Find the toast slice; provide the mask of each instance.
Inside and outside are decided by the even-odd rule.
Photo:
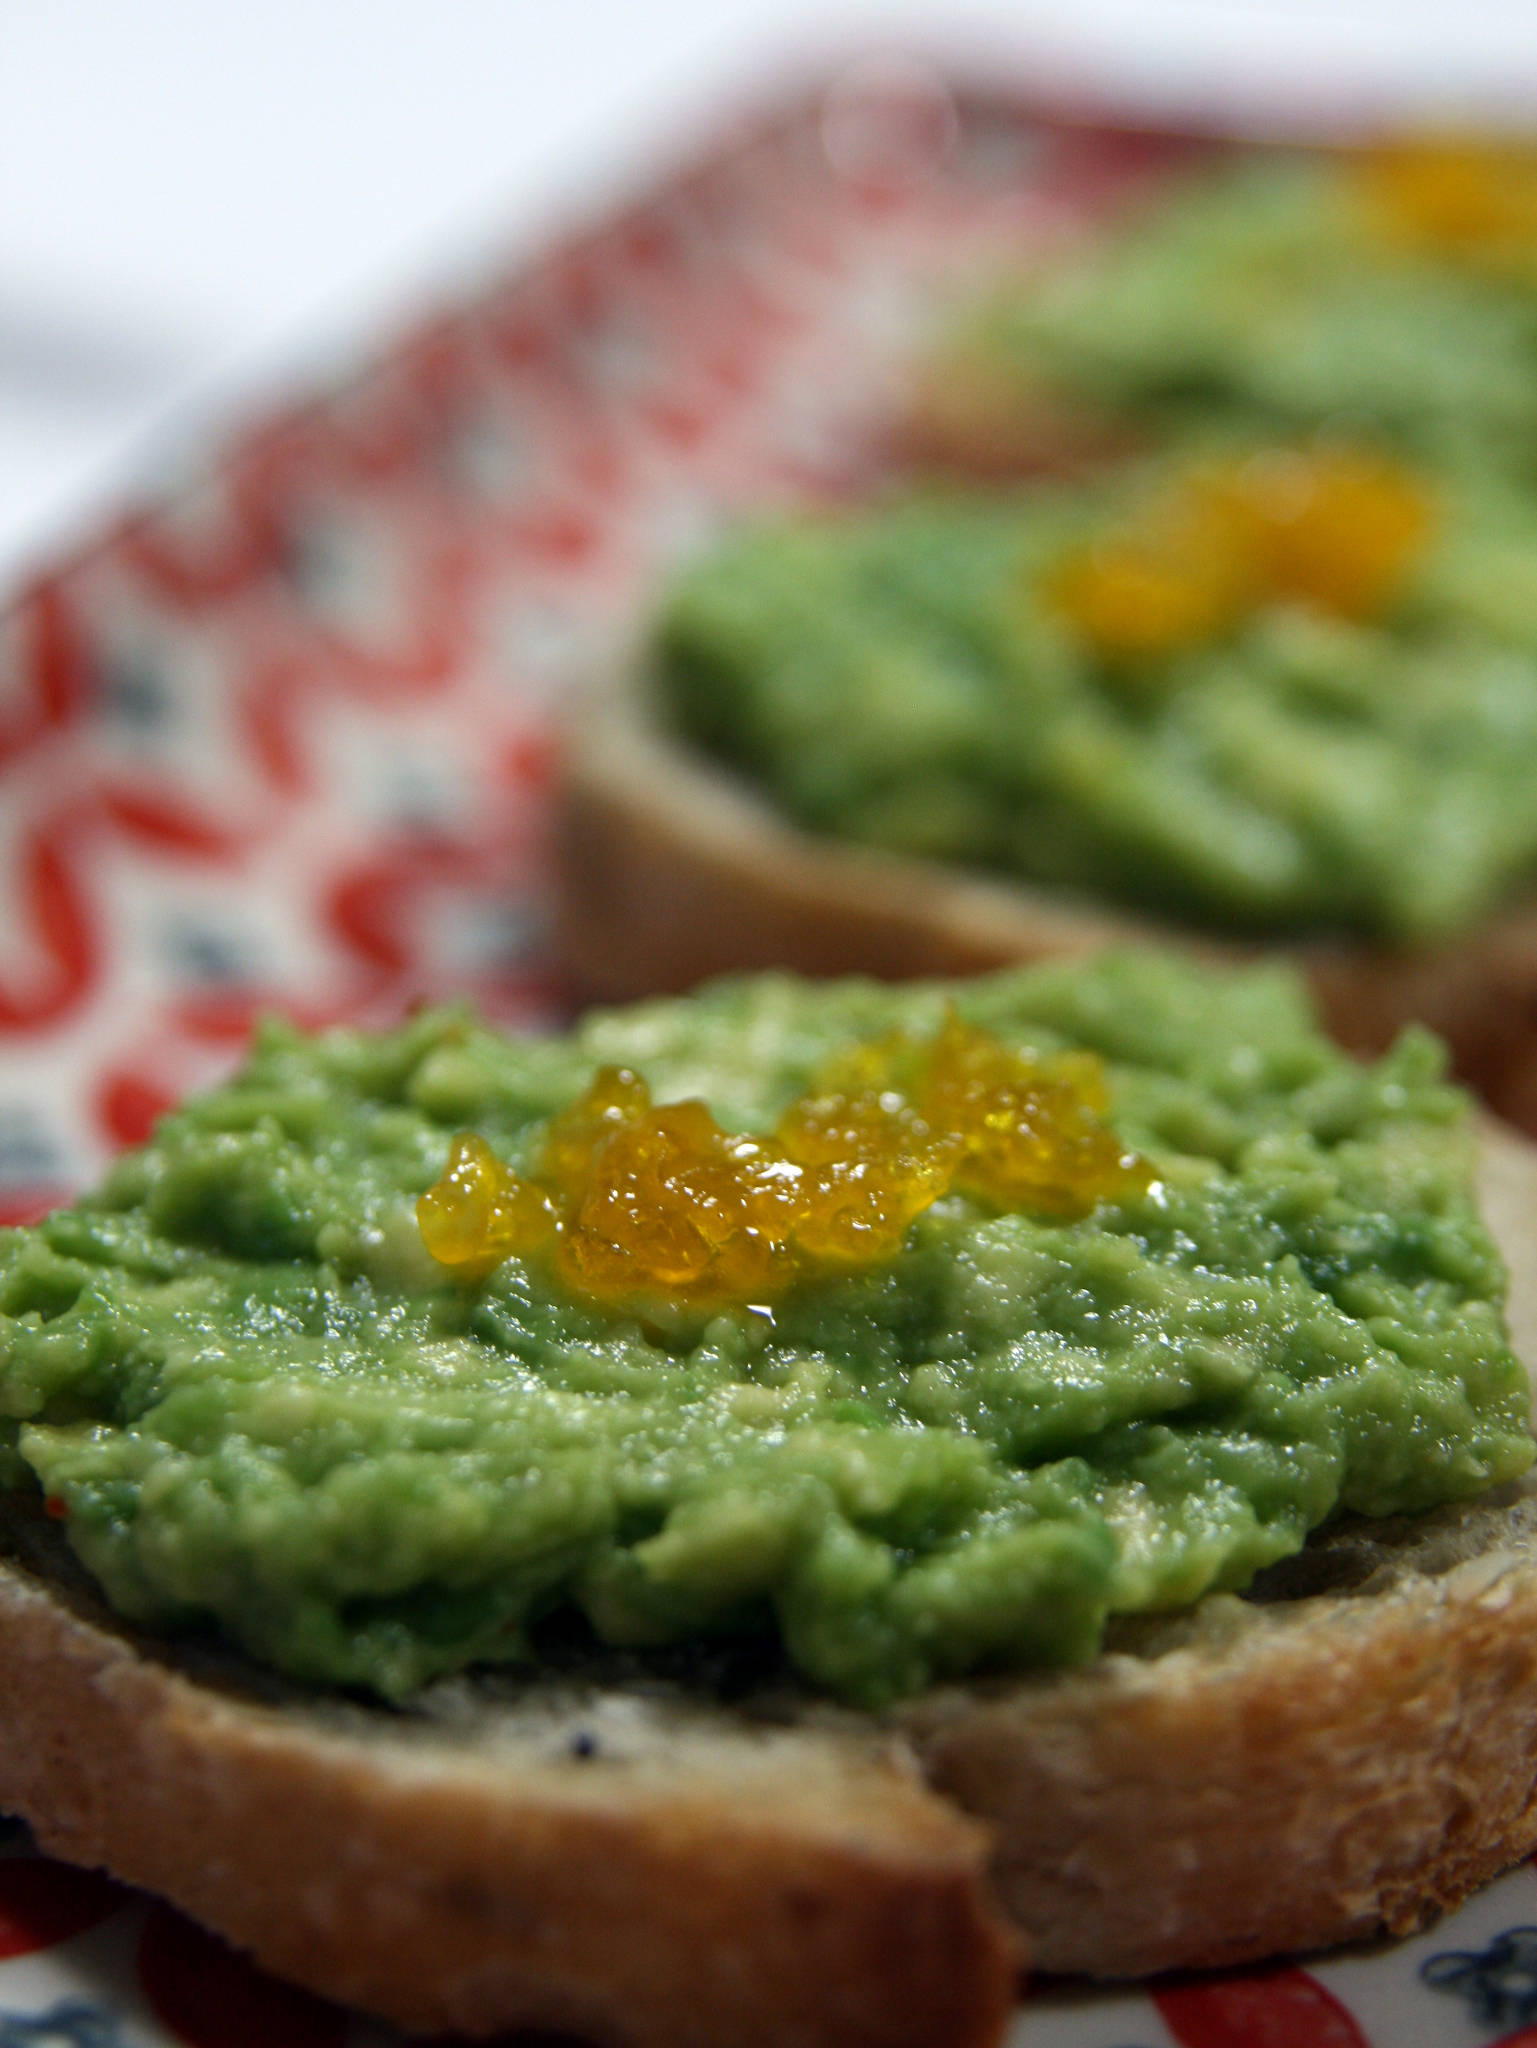
[[[1042,1969],[1109,1976],[1231,1964],[1419,1927],[1530,1851],[1537,1838],[1537,1477],[1429,1516],[1339,1523],[1256,1581],[1245,1596],[1212,1595],[1186,1614],[1122,1625],[1111,1648],[1089,1669],[957,1698],[936,1694],[912,1704],[904,1720],[928,1781],[995,1827],[993,1880]],[[1511,1339],[1529,1371],[1537,1356],[1536,1147],[1491,1124],[1483,1132],[1478,1185],[1482,1210],[1508,1264]]]
[[[1285,952],[1306,972],[1328,1030],[1353,1052],[1378,1054],[1410,1019],[1425,1022],[1449,1043],[1458,1071],[1503,1118],[1537,1129],[1537,899],[1524,899],[1457,942],[1417,951],[1346,940],[1263,947],[1153,918],[1063,890],[820,837],[791,822],[742,778],[667,731],[655,708],[641,661],[615,661],[568,730],[558,843],[559,949],[582,997],[610,1002],[684,988],[722,972],[778,966],[813,975],[864,973],[886,978],[962,975],[1052,956],[1084,957],[1113,945],[1157,944],[1220,963]]]
[[[288,1978],[414,2029],[481,2035],[527,2026],[628,2048],[715,2048],[754,2041],[808,2048],[968,2048],[997,2039],[1012,2001],[1019,1948],[987,1881],[988,1829],[926,1786],[894,1731],[801,1713],[788,1721],[713,1708],[680,1686],[484,1681],[439,1684],[408,1714],[288,1688],[234,1655],[136,1636],[102,1606],[47,1524],[11,1527],[0,1587],[0,1805],[27,1818],[43,1848],[160,1892]]]
[[[163,1893],[286,1976],[410,2026],[482,2034],[514,2026],[553,2028],[617,2048],[783,2044],[984,2048],[1005,2028],[1017,1963],[1110,1976],[1240,1961],[1419,1925],[1537,1845],[1537,1479],[1465,1505],[1393,1523],[1338,1523],[1244,1596],[1212,1595],[1184,1616],[1119,1623],[1110,1649],[1086,1670],[942,1688],[875,1718],[815,1701],[777,1677],[732,1700],[716,1685],[615,1662],[546,1676],[443,1681],[402,1712],[291,1686],[222,1649],[138,1635],[105,1610],[46,1516],[12,1512],[0,1575],[0,1803],[28,1818],[45,1848]],[[1511,1266],[1511,1330],[1521,1356],[1537,1359],[1537,1148],[1489,1125],[1480,1162],[1484,1212]]]

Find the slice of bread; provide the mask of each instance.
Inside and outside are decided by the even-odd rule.
[[[441,1683],[405,1713],[290,1687],[222,1649],[137,1635],[104,1609],[45,1515],[10,1505],[0,1586],[0,1804],[27,1817],[45,1848],[160,1891],[296,1981],[415,2027],[485,2033],[516,2025],[558,2029],[615,2048],[983,2048],[1005,2028],[1017,1963],[1110,1976],[1255,1958],[1419,1924],[1537,1845],[1537,1479],[1461,1507],[1391,1524],[1337,1524],[1243,1599],[1213,1595],[1185,1615],[1120,1624],[1111,1649],[1084,1671],[946,1687],[876,1719],[816,1701],[775,1679],[740,1697],[629,1665]],[[1481,1156],[1483,1207],[1512,1269],[1511,1325],[1520,1355],[1537,1360],[1537,1149],[1490,1125]]]
[[[1059,890],[816,836],[790,822],[744,780],[669,733],[656,713],[642,662],[621,659],[591,693],[568,731],[558,849],[560,948],[568,971],[583,996],[610,1002],[689,987],[720,972],[778,966],[813,975],[865,973],[887,978],[962,974],[1049,956],[1085,956],[1113,943],[1170,945],[1213,961],[1253,958],[1261,948]],[[1498,1113],[1524,1128],[1537,1128],[1537,901],[1528,898],[1454,943],[1414,953],[1365,942],[1317,941],[1285,949],[1307,972],[1326,1025],[1340,1042],[1360,1053],[1379,1053],[1411,1018],[1426,1022],[1450,1043],[1457,1067]]]
[[[27,1818],[45,1849],[159,1891],[290,1979],[413,2028],[478,2035],[524,2025],[627,2048],[713,2048],[760,2042],[808,2048],[968,2048],[997,2039],[1012,2000],[1018,1946],[987,1883],[988,1830],[923,1785],[912,1756],[892,1730],[803,1712],[787,1722],[714,1708],[677,1687],[493,1682],[440,1684],[409,1714],[285,1688],[235,1656],[138,1637],[102,1608],[48,1527],[13,1527],[0,1585],[0,1805]]]
[[[909,378],[906,398],[889,427],[888,453],[895,463],[933,475],[953,475],[965,481],[1079,476],[1142,451],[1148,444],[1148,428],[1136,419],[1118,415],[1090,396],[1044,382],[1030,392],[1016,365],[1004,365],[964,346],[937,352],[918,362]]]

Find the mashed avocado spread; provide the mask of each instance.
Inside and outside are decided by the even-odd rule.
[[[1327,929],[1411,943],[1441,940],[1475,923],[1537,871],[1537,500],[1487,473],[1434,471],[1361,444],[1220,442],[1089,483],[982,495],[936,495],[745,529],[684,572],[661,608],[653,664],[661,714],[691,741],[759,781],[792,817],[825,834],[1016,873],[1226,929],[1297,933]]]
[[[1347,158],[1264,156],[1180,182],[1123,226],[1036,275],[991,293],[950,335],[936,369],[1003,407],[1070,396],[1160,432],[1223,420],[1261,431],[1295,431],[1337,421],[1373,428],[1414,453],[1442,462],[1494,462],[1531,475],[1537,460],[1537,159],[1530,154],[1422,149]]]
[[[1469,1120],[1432,1039],[1412,1031],[1374,1068],[1355,1066],[1317,1033],[1294,981],[1271,969],[1220,979],[1167,959],[1131,956],[903,990],[766,977],[589,1018],[570,1038],[510,1041],[459,1012],[431,1012],[384,1036],[265,1027],[242,1074],[171,1116],[89,1198],[3,1240],[0,1256],[0,1382],[10,1483],[42,1493],[115,1608],[153,1626],[213,1626],[285,1673],[397,1696],[471,1662],[523,1662],[543,1617],[578,1610],[600,1639],[625,1646],[774,1631],[797,1672],[847,1699],[873,1705],[951,1672],[1090,1657],[1109,1614],[1175,1606],[1249,1579],[1339,1509],[1377,1515],[1428,1508],[1520,1473],[1531,1459],[1525,1378],[1505,1339],[1500,1261],[1469,1200]],[[1001,1206],[957,1181],[914,1218],[891,1255],[856,1271],[802,1275],[765,1304],[653,1298],[635,1309],[582,1296],[545,1260],[517,1257],[456,1277],[426,1250],[414,1211],[466,1131],[515,1169],[535,1172],[549,1127],[607,1067],[634,1070],[659,1104],[701,1096],[726,1132],[766,1132],[853,1047],[944,1032],[951,1007],[963,1024],[1046,1063],[1084,1047],[1103,1057],[1109,1124],[1145,1166],[1075,1217]]]

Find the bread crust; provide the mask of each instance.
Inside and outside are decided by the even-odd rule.
[[[285,1976],[412,2028],[480,2035],[518,2026],[557,2030],[615,2048],[712,2048],[758,2043],[810,2048],[979,2048],[998,2039],[1011,2004],[1020,1949],[985,1882],[986,1830],[923,1786],[901,1748],[870,1725],[775,1727],[638,1698],[600,1700],[539,1685],[444,1687],[421,1715],[318,1700],[262,1682],[232,1657],[192,1663],[118,1625],[85,1594],[13,1562],[0,1570],[0,1804],[26,1817],[44,1848],[162,1893]]]
[[[1457,1564],[1439,1571],[1429,1551],[1394,1556],[1392,1544],[1362,1545],[1363,1587],[1276,1609],[1217,1598],[1155,1658],[1114,1652],[1055,1688],[922,1703],[906,1719],[930,1782],[996,1828],[995,1881],[1009,1909],[1027,1929],[1042,1969],[1114,1977],[1240,1963],[1378,1934],[1412,1932],[1530,1851],[1537,1840],[1537,1509],[1529,1492],[1503,1505],[1505,1526],[1475,1541],[1476,1517],[1452,1517],[1437,1526]]]
[[[731,1708],[657,1684],[506,1677],[447,1681],[406,1714],[293,1688],[221,1650],[142,1637],[107,1613],[45,1517],[14,1515],[0,1576],[0,1803],[30,1820],[45,1848],[160,1892],[297,1982],[415,2028],[485,2034],[516,2026],[554,2028],[615,2048],[980,2048],[1001,2038],[1023,1946],[1039,1968],[1111,1977],[1253,1959],[1419,1925],[1537,1846],[1537,1480],[1479,1501],[1394,1523],[1342,1525],[1266,1576],[1254,1599],[1214,1595],[1186,1615],[1130,1621],[1088,1670],[942,1688],[877,1720],[782,1690]],[[1537,1148],[1490,1125],[1482,1136],[1484,1209],[1512,1268],[1511,1329],[1524,1358],[1537,1358]]]
[[[1354,1052],[1379,1053],[1410,1019],[1427,1023],[1449,1042],[1459,1071],[1511,1122],[1537,1130],[1537,897],[1517,904],[1463,939],[1419,952],[1347,941],[1260,947],[1117,908],[1071,893],[815,836],[791,823],[742,779],[667,733],[654,712],[642,662],[622,657],[591,692],[567,734],[561,815],[557,825],[558,945],[568,974],[583,997],[612,1002],[689,987],[715,973],[779,966],[809,974],[868,973],[884,978],[964,974],[1047,957],[1083,957],[1109,945],[1162,944],[1220,963],[1288,956],[1307,974],[1330,1032]]]
[[[1123,1624],[1116,1644],[1086,1671],[931,1693],[900,1716],[929,1782],[994,1827],[994,1881],[1043,1970],[1111,1977],[1232,1964],[1418,1928],[1537,1847],[1537,1477],[1423,1517],[1343,1524],[1265,1575],[1248,1598],[1213,1595],[1188,1614]],[[1509,1324],[1520,1357],[1537,1360],[1537,1147],[1490,1122],[1480,1131],[1479,1202],[1510,1268]]]
[[[941,352],[916,365],[906,398],[890,428],[890,455],[896,463],[975,482],[1080,476],[1137,453],[1149,445],[1145,430],[1071,389],[1043,384],[1026,396],[1014,371],[999,366],[981,352]]]

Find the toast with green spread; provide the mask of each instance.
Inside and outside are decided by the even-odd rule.
[[[1537,770],[1537,532],[1528,498],[1496,478],[1406,465],[1366,446],[1240,442],[1208,442],[1090,483],[986,494],[930,494],[763,523],[729,536],[672,580],[637,652],[596,685],[568,737],[560,844],[564,949],[579,983],[606,999],[688,985],[707,973],[780,964],[808,972],[953,973],[1143,939],[1230,961],[1269,948],[1303,964],[1335,1032],[1356,1050],[1379,1050],[1409,1017],[1431,1023],[1496,1108],[1520,1121],[1537,1107],[1537,1044],[1525,1023],[1536,992],[1531,785]]]
[[[594,693],[567,740],[559,834],[559,943],[573,983],[595,1000],[620,1001],[661,990],[683,990],[712,974],[779,966],[815,976],[856,971],[886,978],[975,973],[1011,962],[1087,958],[1106,946],[1147,944],[1178,949],[1193,959],[1236,965],[1259,954],[1259,945],[1064,890],[879,847],[835,841],[796,824],[738,774],[677,738],[657,716],[645,676],[627,668]],[[1327,939],[1264,947],[1302,969],[1333,1035],[1357,1053],[1378,1053],[1408,1020],[1425,1022],[1451,1046],[1458,1070],[1497,1112],[1523,1129],[1537,1121],[1537,1048],[1527,1021],[1537,994],[1537,906],[1520,900],[1457,940],[1416,950]]]
[[[1528,146],[1434,137],[1336,152],[1246,151],[1168,178],[1100,229],[981,289],[952,318],[920,369],[906,432],[913,452],[974,474],[1080,466],[1131,447],[1225,427],[1288,436],[1344,421],[1436,463],[1497,467],[1530,481],[1537,449],[1532,373],[1537,356],[1537,158]]]
[[[566,952],[583,987],[611,1000],[737,968],[783,964],[807,971],[954,972],[1143,938],[1230,957],[1259,942],[1299,957],[1343,1042],[1376,1051],[1408,1017],[1431,1022],[1496,1110],[1523,1125],[1537,1119],[1537,933],[1529,795],[1537,684],[1531,484],[1537,457],[1537,161],[1528,150],[1433,139],[1419,146],[1210,160],[1147,194],[1124,216],[973,302],[927,361],[914,441],[969,479],[1034,472],[1034,490],[922,498],[753,527],[686,571],[660,598],[640,666],[601,684],[571,732],[564,846]]]
[[[1480,1133],[1482,1223],[1467,1180],[1474,1136],[1423,1035],[1359,1069],[1321,1038],[1284,974],[1212,978],[1168,960],[1126,958],[899,992],[768,979],[593,1018],[568,1040],[518,1044],[442,1012],[381,1038],[268,1030],[236,1081],[174,1115],[89,1198],[0,1246],[0,1390],[9,1422],[0,1605],[0,1794],[52,1850],[159,1890],[300,1982],[418,2028],[554,2027],[602,2043],[989,2043],[1002,2032],[1019,1963],[1112,1976],[1245,1959],[1422,1923],[1536,1841],[1537,1511],[1526,1417],[1537,1163],[1520,1142]]]

